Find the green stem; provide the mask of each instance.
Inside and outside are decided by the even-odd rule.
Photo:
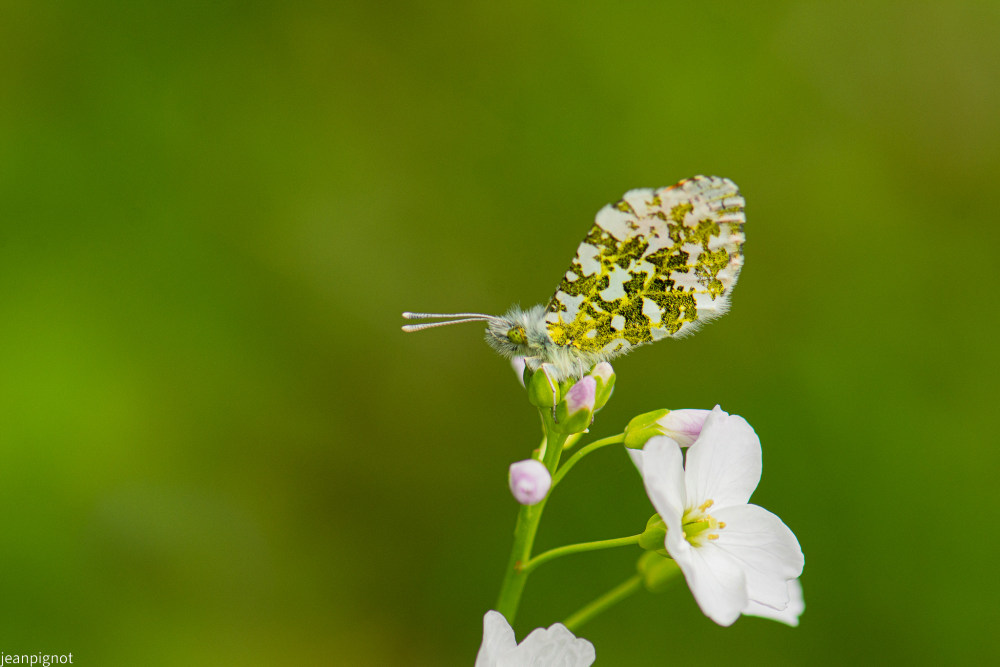
[[[573,544],[552,549],[536,556],[521,564],[521,571],[529,573],[541,564],[562,556],[571,554],[637,544],[641,534],[633,536]]]
[[[579,627],[613,605],[639,590],[643,587],[642,575],[636,574],[619,585],[594,600],[566,619],[563,623],[569,630],[576,632]]]
[[[611,445],[618,444],[624,442],[625,433],[595,441],[582,448],[569,458],[553,477],[551,488],[555,487],[574,465],[587,455],[598,449]]]
[[[531,552],[541,516],[548,497],[539,503],[531,506],[522,506],[518,514],[514,534],[514,542],[499,595],[496,610],[503,614],[509,623],[513,624],[528,574],[520,565],[530,560]],[[554,431],[551,415],[543,407],[540,411],[545,435],[545,449],[542,461],[551,473],[555,471],[568,436]]]

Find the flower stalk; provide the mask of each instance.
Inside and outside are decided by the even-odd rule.
[[[572,544],[554,548],[536,556],[521,564],[521,570],[528,573],[544,563],[559,557],[572,554],[638,544],[641,534],[630,536],[597,541]]]
[[[510,622],[514,622],[529,571],[524,570],[523,564],[530,562],[534,540],[548,497],[536,504],[521,506],[515,526],[513,547],[507,565],[496,608]],[[545,443],[542,462],[551,474],[555,472],[565,445],[569,435],[557,432],[552,428],[554,426],[550,412],[543,408],[539,410],[545,434]]]
[[[587,622],[609,608],[643,588],[643,578],[640,574],[636,574],[614,588],[589,603],[566,619],[563,623],[569,630],[574,631]]]

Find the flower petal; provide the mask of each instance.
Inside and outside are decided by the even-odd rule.
[[[476,659],[474,667],[494,667],[504,655],[511,653],[517,646],[514,632],[502,614],[492,610],[486,613],[483,620],[483,640]]]
[[[557,623],[546,629],[538,628],[531,632],[517,648],[498,662],[498,667],[589,667],[596,659],[595,650],[591,642],[582,638],[578,638],[561,623]]]
[[[641,477],[643,474],[643,449],[624,448],[639,472]]]
[[[524,387],[524,372],[526,364],[524,356],[514,356],[510,361],[512,369],[516,373],[519,383]]]
[[[685,508],[684,477],[683,456],[679,445],[669,437],[657,436],[648,440],[641,453],[639,466],[648,495],[653,505],[668,527],[668,532],[681,533],[681,523]],[[628,450],[635,462],[639,453],[634,450]]]
[[[779,610],[785,608],[789,600],[787,582],[801,575],[804,564],[804,558],[795,535],[776,515],[756,505],[745,505],[725,508],[712,512],[716,519],[726,524],[724,528],[718,531],[719,538],[712,543],[740,563],[747,581],[747,592],[750,599]]]
[[[670,411],[656,422],[665,432],[664,434],[674,439],[682,447],[690,446],[697,440],[707,418],[713,411],[701,409],[680,409]]]
[[[799,618],[804,611],[805,606],[800,579],[794,579],[787,582],[788,586],[789,603],[784,610],[777,610],[752,600],[748,603],[747,608],[743,610],[744,615],[757,616],[774,620],[796,628],[799,624]]]
[[[704,614],[720,625],[728,626],[735,622],[749,602],[743,571],[739,563],[712,543],[708,543],[696,548],[688,548],[682,553],[676,554],[668,549],[680,567],[696,601]],[[668,531],[668,545],[671,537]]]
[[[760,442],[752,427],[739,415],[729,415],[716,406],[705,422],[698,440],[688,449],[685,479],[687,494],[686,499],[688,507],[697,507],[709,499],[713,500],[716,508],[746,504],[760,480],[762,465]]]

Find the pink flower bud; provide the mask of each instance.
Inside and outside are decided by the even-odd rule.
[[[534,458],[513,463],[509,469],[509,485],[513,496],[521,505],[533,505],[539,503],[546,497],[551,485],[551,476],[544,464]]]
[[[614,374],[613,368],[609,362],[600,362],[591,370],[590,375],[601,380],[607,385]]]
[[[586,376],[574,384],[567,393],[565,398],[566,412],[570,415],[582,411],[593,412],[596,396],[596,380],[591,376]]]

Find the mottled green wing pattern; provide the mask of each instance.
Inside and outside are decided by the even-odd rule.
[[[669,337],[680,337],[694,332],[700,325],[725,313],[743,263],[744,200],[733,182],[725,178],[697,176],[667,188],[630,190],[621,200],[598,211],[595,224],[577,250],[577,254],[546,309],[546,328],[554,343],[584,351],[614,356],[634,346]]]

